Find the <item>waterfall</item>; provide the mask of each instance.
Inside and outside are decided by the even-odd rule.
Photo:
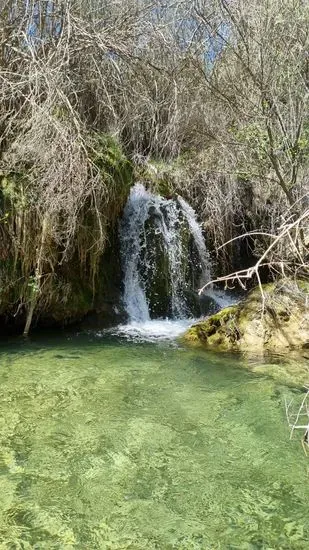
[[[139,271],[139,264],[142,251],[146,245],[146,241],[142,242],[141,237],[144,232],[145,221],[148,217],[149,211],[149,200],[151,195],[147,192],[141,184],[136,184],[131,191],[129,199],[125,208],[123,219],[120,228],[121,253],[124,275],[124,303],[128,316],[131,321],[144,322],[150,320],[149,310]]]
[[[150,321],[152,316],[169,316],[176,320],[192,316],[190,300],[196,299],[196,289],[192,289],[192,281],[199,281],[203,283],[210,279],[210,262],[200,226],[197,221],[194,210],[180,197],[168,199],[147,191],[142,184],[138,183],[131,190],[120,226],[120,234],[122,265],[124,276],[124,286],[123,301],[130,322],[144,323]]]
[[[178,201],[187,220],[198,252],[201,264],[201,277],[199,282],[199,286],[202,286],[211,280],[211,268],[210,259],[202,232],[201,227],[196,218],[196,214],[192,207],[180,196],[178,196]]]

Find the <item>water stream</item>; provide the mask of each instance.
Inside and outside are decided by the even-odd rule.
[[[143,185],[139,183],[132,188],[128,202],[125,209],[120,229],[120,237],[124,279],[124,303],[130,322],[146,322],[150,320],[152,303],[147,291],[150,283],[155,284],[158,278],[162,278],[164,287],[161,292],[168,292],[166,303],[166,315],[170,314],[170,318],[181,319],[190,316],[191,311],[185,293],[195,274],[199,273],[197,284],[203,284],[211,279],[209,258],[200,226],[197,222],[194,211],[183,198],[167,199],[146,190]],[[195,248],[196,256],[192,256],[192,244]]]
[[[142,184],[138,183],[132,189],[124,213],[120,228],[120,236],[124,283],[123,301],[129,322],[117,328],[118,332],[129,337],[151,339],[171,339],[182,333],[201,312],[197,290],[211,279],[211,263],[200,224],[198,223],[193,209],[182,197],[168,198],[148,192]],[[211,288],[208,293],[209,298],[221,308],[230,303],[230,297]]]

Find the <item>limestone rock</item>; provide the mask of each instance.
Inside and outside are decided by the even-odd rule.
[[[185,342],[193,344],[203,345],[209,348],[221,350],[232,350],[257,353],[266,351],[274,352],[293,349],[304,350],[309,348],[309,283],[305,281],[294,281],[285,279],[277,282],[268,284],[263,286],[263,295],[258,287],[251,291],[247,296],[244,301],[237,305],[226,308],[211,317],[192,326],[186,333],[184,337]]]

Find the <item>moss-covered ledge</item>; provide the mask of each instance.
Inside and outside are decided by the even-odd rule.
[[[228,351],[236,351],[256,353],[271,352],[281,352],[285,350],[304,350],[309,349],[309,281],[294,281],[285,279],[263,286],[263,295],[258,287],[252,290],[240,304],[226,308],[214,315],[193,325],[184,335],[184,342],[194,345],[201,345],[207,348]]]
[[[198,322],[188,329],[183,338],[185,342],[195,345],[203,345],[207,347],[216,348],[223,350],[228,350],[233,348],[232,343],[234,344],[238,336],[237,326],[235,322],[238,306],[230,306],[213,315],[207,319]]]

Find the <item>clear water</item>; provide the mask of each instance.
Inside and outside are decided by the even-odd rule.
[[[1,449],[0,482],[0,549],[130,549],[134,550],[171,549],[304,549],[309,547],[308,529],[309,505],[308,462],[298,441],[290,441],[284,413],[284,397],[296,392],[264,375],[258,375],[245,370],[237,357],[184,349],[168,342],[139,343],[110,335],[99,337],[90,334],[70,337],[41,337],[26,343],[18,339],[0,348],[0,427]]]

